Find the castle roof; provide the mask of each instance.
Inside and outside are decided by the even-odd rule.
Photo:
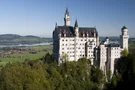
[[[121,45],[114,43],[112,43],[107,46],[109,47],[119,47]]]
[[[94,37],[94,33],[97,37],[98,35],[97,31],[95,27],[79,27],[79,37]],[[56,29],[57,32],[60,33],[61,33],[61,37],[64,37],[64,34],[66,34],[66,37],[74,37],[75,35],[75,31],[73,26],[58,26]]]

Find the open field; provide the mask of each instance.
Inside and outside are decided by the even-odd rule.
[[[5,63],[12,62],[10,63],[15,62],[23,62],[28,59],[30,60],[34,60],[38,59],[42,57],[48,52],[52,53],[52,45],[41,45],[37,46],[31,46],[30,48],[35,50],[39,50],[39,52],[35,53],[25,53],[21,54],[23,53],[18,53],[10,54],[7,56],[3,58],[4,57],[0,57],[0,66],[3,66],[7,64]],[[129,43],[129,52],[131,53],[135,52],[135,38],[134,40],[130,40]]]
[[[50,45],[46,45],[42,46],[35,46],[29,47],[36,50],[39,50],[39,52],[35,53],[31,54],[33,53],[22,53],[24,54],[20,53],[16,53],[8,55],[7,56],[3,58],[4,57],[0,57],[0,66],[3,66],[7,64],[5,63],[12,62],[10,63],[15,62],[22,62],[28,59],[30,60],[34,60],[38,59],[42,57],[48,52],[52,53],[52,46]]]

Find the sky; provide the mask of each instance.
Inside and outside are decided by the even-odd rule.
[[[45,37],[52,37],[52,33],[55,27],[55,23],[57,22],[58,26],[63,26],[64,24],[64,17],[66,8],[68,8],[70,15],[71,20],[71,24],[73,27],[76,19],[77,19],[79,27],[96,27],[97,30],[99,34],[99,36],[119,36],[121,33],[121,28],[125,25],[128,29],[128,33],[131,37],[135,37],[135,0],[0,0],[0,34],[10,34],[29,35],[33,35]]]

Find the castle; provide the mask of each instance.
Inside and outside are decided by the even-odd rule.
[[[77,20],[75,22],[74,26],[71,26],[70,23],[70,17],[68,9],[66,9],[64,20],[64,25],[62,26],[58,26],[56,22],[55,30],[53,32],[53,55],[59,64],[65,61],[66,60],[72,61],[76,61],[80,58],[82,58],[86,57],[86,58],[91,60],[91,64],[99,66],[101,70],[105,73],[110,70],[112,73],[113,75],[114,71],[114,67],[115,61],[116,60],[121,57],[121,52],[125,49],[129,50],[128,49],[128,40],[129,36],[127,32],[128,32],[128,30],[124,25],[121,30],[120,40],[120,44],[110,43],[109,38],[107,38],[103,41],[99,42],[99,38],[97,30],[95,27],[79,27]],[[65,59],[66,58],[68,59]]]

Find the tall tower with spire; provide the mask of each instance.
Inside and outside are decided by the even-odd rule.
[[[77,42],[78,44],[79,33],[79,29],[78,24],[76,19],[74,27],[74,31],[75,37],[73,38],[75,38],[74,42],[75,40],[74,45],[74,57],[75,55],[74,60],[78,60],[79,59],[78,55],[78,51],[77,53],[79,46],[78,48]]]
[[[120,44],[122,49],[127,49],[128,51],[128,38],[129,40],[128,30],[124,25],[121,30],[122,34],[121,36],[120,34]]]
[[[66,10],[64,20],[65,26],[70,26],[70,16],[68,10],[68,8],[66,8]]]

